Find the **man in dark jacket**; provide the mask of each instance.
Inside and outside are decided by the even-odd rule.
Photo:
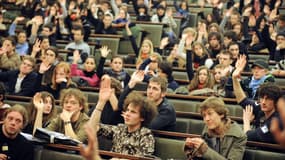
[[[156,117],[152,120],[149,126],[150,129],[162,130],[171,131],[175,131],[176,123],[176,116],[175,111],[172,104],[171,105],[165,97],[167,88],[167,80],[164,78],[158,77],[154,77],[149,80],[149,81],[147,89],[147,99],[152,100],[156,105],[158,113]],[[132,91],[136,84],[143,81],[144,77],[144,72],[142,71],[136,71],[132,76],[130,81],[128,85],[125,88],[119,99],[118,106],[119,104],[119,108],[122,108],[124,104],[124,100],[128,94]]]
[[[8,94],[22,96],[33,96],[35,91],[34,85],[35,85],[37,77],[37,74],[34,72],[33,71],[35,64],[36,60],[30,56],[25,56],[19,68],[20,69],[3,72],[0,72],[0,81],[4,82]]]
[[[259,103],[258,103],[251,99],[247,97],[242,89],[238,79],[246,63],[245,56],[244,58],[239,59],[237,63],[239,64],[235,71],[232,73],[234,91],[237,101],[244,109],[243,122],[244,120],[244,131],[247,135],[249,141],[258,141],[270,143],[275,143],[275,139],[270,131],[271,122],[275,117],[279,121],[281,121],[279,114],[276,109],[276,105],[278,100],[281,95],[281,89],[277,86],[273,84],[268,83],[261,85],[258,94],[259,99]],[[253,119],[253,123],[254,129],[250,129],[250,124]],[[281,127],[281,122],[279,123]]]

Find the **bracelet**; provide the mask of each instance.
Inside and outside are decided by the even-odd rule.
[[[100,111],[98,112],[102,112],[102,109],[95,108],[95,110]]]
[[[68,121],[64,122],[64,125],[70,124],[71,122],[72,121]]]

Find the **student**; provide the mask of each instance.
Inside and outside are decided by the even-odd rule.
[[[84,81],[88,83],[84,85],[94,87],[99,86],[100,79],[98,75],[98,73],[104,72],[103,71],[104,63],[105,62],[100,60],[100,64],[99,62],[97,73],[96,72],[95,70],[96,66],[95,57],[91,56],[87,57],[87,58],[84,63],[83,68],[83,70],[79,69],[78,67],[78,63],[80,59],[80,55],[78,50],[75,50],[73,54],[73,62],[71,66],[71,76],[73,77],[77,76],[81,79],[79,81],[77,84],[79,85],[83,82],[79,82],[82,81]],[[108,46],[104,46],[100,49],[101,53],[101,57],[105,59],[106,59],[110,51],[107,47]],[[99,70],[101,71],[98,71]]]
[[[151,121],[155,114],[155,107],[153,103],[145,98],[141,95],[137,93],[133,93],[128,96],[124,101],[124,111],[121,113],[124,118],[124,124],[120,124],[116,126],[108,126],[103,124],[99,124],[99,128],[97,128],[100,119],[101,113],[104,108],[105,104],[109,99],[111,95],[111,81],[109,76],[104,75],[101,81],[101,85],[99,93],[99,100],[93,113],[90,120],[89,124],[91,124],[97,129],[99,129],[97,134],[105,136],[111,138],[113,143],[111,151],[119,153],[135,155],[141,156],[148,155],[152,155],[154,152],[154,145],[155,141],[150,129],[146,128]]]
[[[32,127],[37,126],[42,126],[43,128],[47,127],[52,119],[56,117],[57,111],[55,104],[55,100],[53,96],[50,93],[46,92],[39,92],[35,94],[32,101],[27,108],[28,113],[30,118],[29,117],[29,122],[27,126],[24,128],[23,132],[27,133],[34,134],[36,130],[37,129]],[[39,120],[38,122],[42,124],[34,124],[35,120],[37,117],[35,116],[39,116],[38,113],[42,112],[37,110],[40,109],[36,107],[40,105],[43,105],[43,109],[41,117],[42,117],[42,121]],[[42,104],[37,104],[40,103]]]
[[[38,72],[43,68],[48,68],[43,74],[43,76],[42,83],[46,85],[46,84],[50,84],[52,79],[52,75],[56,66],[58,63],[57,56],[58,58],[58,51],[54,46],[53,48],[52,46],[47,49],[46,49],[44,54],[41,57],[41,63],[37,65],[35,70]]]
[[[0,69],[11,70],[17,69],[20,66],[21,62],[20,56],[15,52],[16,42],[14,38],[12,37],[8,37],[6,38],[5,38],[0,49]]]
[[[175,111],[172,104],[168,102],[167,98],[164,96],[166,96],[167,86],[167,81],[165,78],[159,77],[152,77],[149,81],[147,89],[147,99],[152,101],[154,102],[157,109],[158,114],[152,121],[148,127],[151,129],[162,130],[171,131],[175,131],[176,123],[176,116]],[[132,76],[129,83],[128,84],[125,88],[119,99],[118,106],[119,104],[119,109],[123,107],[125,97],[133,90],[136,84],[143,81],[144,77],[145,76],[143,71],[136,71]]]
[[[55,68],[53,72],[52,79],[50,84],[43,85],[41,84],[43,75],[49,68],[50,67],[40,67],[38,74],[36,86],[37,87],[37,91],[46,91],[50,93],[54,96],[55,99],[59,99],[60,97],[60,91],[67,88],[75,88],[76,86],[77,85],[73,82],[72,82],[70,74],[71,72],[70,65],[66,62],[60,62]]]
[[[233,81],[234,92],[236,96],[237,101],[244,109],[244,114],[243,118],[244,122],[244,131],[247,135],[249,141],[257,141],[269,143],[276,143],[275,139],[270,131],[271,122],[275,117],[280,122],[280,117],[276,109],[277,100],[278,100],[281,94],[281,90],[278,86],[269,83],[261,85],[258,91],[259,103],[258,103],[251,99],[247,97],[240,84],[238,79],[246,63],[246,59],[243,55],[238,61],[238,66],[232,75]],[[250,129],[250,124],[253,119],[253,123],[254,129]],[[252,115],[255,117],[252,119]]]
[[[65,135],[83,142],[87,139],[86,135],[84,131],[84,125],[89,119],[89,118],[85,113],[87,109],[88,105],[87,101],[84,94],[80,90],[71,88],[67,89],[62,92],[60,102],[60,106],[62,106],[62,112],[55,117],[49,124],[46,128],[46,129],[57,132],[64,133]],[[44,109],[44,104],[42,99],[41,99],[38,94],[37,96],[34,100],[35,107],[37,108],[37,115],[34,124],[34,128],[42,128],[43,126],[42,121]]]
[[[188,94],[210,94],[212,93],[208,93],[208,92],[209,91],[204,89],[209,89],[211,90],[214,84],[214,81],[211,73],[209,69],[205,66],[201,66],[197,69],[196,73],[190,83],[188,87],[189,92],[191,92]]]
[[[228,112],[229,112],[224,103],[220,98],[214,97],[209,97],[200,105],[201,111],[201,115],[203,116],[203,120],[205,124],[205,127],[202,134],[202,138],[187,138],[185,144],[184,150],[189,158],[191,159],[196,157],[200,157],[204,159],[214,160],[219,159],[227,159],[242,160],[245,150],[247,139],[246,135],[243,132],[239,125],[228,117]]]
[[[24,56],[23,59],[19,69],[4,72],[0,72],[0,81],[4,82],[6,88],[7,93],[11,95],[26,96],[33,96],[36,88],[35,89],[35,84],[37,80],[37,73],[33,72],[36,60],[30,56]]]
[[[0,158],[6,160],[10,159],[15,160],[33,160],[34,158],[34,150],[33,146],[25,137],[20,134],[21,130],[27,125],[28,121],[28,114],[26,110],[23,106],[17,104],[7,110],[4,115],[4,119],[3,124],[0,125],[0,145],[2,149],[1,153],[0,154]]]
[[[123,65],[123,58],[119,56],[113,56],[111,60],[110,67],[112,68],[108,69],[98,69],[97,72],[99,77],[101,77],[105,74],[107,74],[112,77],[118,80],[121,84],[123,88],[127,85],[130,79],[130,76],[126,70],[124,70]],[[100,60],[99,64],[104,64],[106,59],[107,58],[101,57]],[[100,67],[99,65],[98,68]],[[104,72],[99,72],[102,71]],[[104,67],[103,65],[102,67]]]
[[[167,79],[168,83],[168,84],[167,88],[172,90],[170,91],[175,91],[179,86],[177,82],[175,81],[173,76],[172,73],[172,65],[170,63],[166,62],[163,61],[158,64],[158,72],[157,76],[162,77]]]

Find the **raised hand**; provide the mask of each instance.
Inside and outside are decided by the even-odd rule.
[[[138,82],[142,82],[144,78],[144,71],[140,70],[141,71],[136,70],[138,71],[135,71],[132,75],[128,85],[129,85],[130,88],[133,88]]]
[[[233,78],[240,78],[241,74],[241,73],[246,65],[246,57],[245,55],[241,55],[237,60],[235,67],[235,69],[232,75]]]
[[[73,53],[73,64],[77,64],[81,58],[80,56],[80,52],[77,50],[76,49]]]
[[[169,38],[168,37],[164,37],[164,39],[163,37],[160,43],[160,49],[164,49],[167,44],[168,46],[169,42]]]
[[[100,48],[101,56],[105,58],[106,58],[111,51],[112,50],[108,49],[108,46],[103,46]]]
[[[104,75],[101,79],[101,81],[99,93],[99,101],[105,102],[109,100],[112,94],[111,84],[111,80],[110,76],[106,75]]]
[[[100,158],[98,152],[98,145],[97,134],[94,129],[93,127],[88,124],[86,124],[85,127],[85,131],[87,135],[88,139],[88,144],[85,148],[82,143],[81,145],[80,143],[80,154],[87,160],[99,160]]]
[[[51,66],[51,64],[48,64],[43,62],[40,64],[39,73],[41,73],[42,74],[46,72]]]
[[[39,92],[35,94],[33,98],[33,102],[34,106],[37,110],[43,111],[44,109],[44,104],[43,100],[41,96],[41,92],[40,94]]]
[[[1,47],[3,48],[0,48],[0,56],[6,54],[7,51],[5,47]]]
[[[41,44],[41,40],[37,39],[36,39],[35,43],[34,43],[32,52],[31,56],[35,58],[36,54],[41,50],[40,46]]]
[[[251,122],[254,118],[253,111],[253,106],[249,105],[247,105],[243,111],[243,120],[247,122]]]

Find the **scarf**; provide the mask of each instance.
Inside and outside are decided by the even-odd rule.
[[[253,76],[249,84],[249,88],[253,89],[252,90],[252,93],[251,98],[254,98],[256,94],[256,92],[260,85],[261,84],[264,82],[267,77],[266,75],[264,76],[258,80],[254,79],[254,78]]]
[[[87,77],[88,77],[92,78],[95,73],[95,71],[88,72],[85,70],[83,70],[84,75]]]

